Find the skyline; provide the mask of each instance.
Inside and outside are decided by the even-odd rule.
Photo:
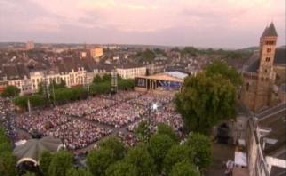
[[[223,48],[241,48],[255,46],[259,46],[259,39],[264,29],[271,21],[274,23],[279,36],[278,41],[278,46],[285,45],[285,2],[272,0],[254,0],[250,1],[246,0],[237,1],[233,0],[193,0],[191,3],[186,0],[178,0],[175,2],[171,0],[158,0],[152,1],[144,0],[107,0],[103,1],[91,0],[64,0],[60,1],[56,0],[45,1],[29,0],[20,0],[16,2],[7,0],[0,0],[0,41],[15,41],[24,42],[31,40],[41,43],[91,43],[106,44],[110,43],[123,44],[153,45],[174,46],[185,46]]]

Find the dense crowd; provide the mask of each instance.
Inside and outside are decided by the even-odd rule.
[[[34,111],[31,113],[21,113],[16,119],[17,127],[25,130],[28,132],[35,130],[39,131],[42,135],[51,135],[62,139],[65,144],[69,149],[74,150],[85,148],[89,145],[94,143],[106,136],[113,134],[117,134],[124,142],[127,146],[133,146],[138,141],[134,133],[134,130],[142,120],[150,119],[152,130],[155,131],[158,123],[165,123],[176,129],[182,128],[182,120],[180,115],[176,113],[172,102],[173,96],[172,94],[165,95],[149,94],[132,91],[128,91],[126,92],[120,92],[114,95],[92,97],[88,99],[69,104],[62,105],[46,110],[38,111]],[[151,107],[155,102],[158,108],[151,111]]]
[[[0,127],[2,127],[5,131],[6,133],[12,141],[16,142],[17,139],[18,141],[18,137],[16,127],[15,114],[12,113],[15,107],[13,105],[10,101],[9,99],[4,98],[0,98]]]
[[[86,146],[99,140],[103,137],[110,134],[113,131],[110,129],[102,128],[98,127],[94,124],[83,121],[76,119],[78,120],[73,120],[68,122],[65,124],[49,130],[47,134],[62,139],[64,143],[67,147],[69,149],[74,150],[86,147]]]

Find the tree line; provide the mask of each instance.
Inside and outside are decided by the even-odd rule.
[[[52,104],[57,105],[63,104],[85,99],[90,95],[93,96],[105,94],[109,94],[111,89],[111,78],[110,74],[105,74],[102,76],[96,75],[92,83],[88,87],[84,87],[81,85],[76,87],[70,88],[66,88],[66,83],[62,79],[59,84],[53,79],[52,83],[46,86],[42,83],[39,84],[39,91],[33,95],[19,96],[20,91],[17,87],[13,86],[8,86],[0,96],[7,97],[14,97],[14,103],[22,109],[27,110],[28,108],[28,100],[32,107],[43,107],[48,106]],[[134,80],[125,80],[118,77],[118,90],[127,90],[134,89],[135,85]]]

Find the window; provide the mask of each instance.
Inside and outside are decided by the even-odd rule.
[[[267,48],[267,53],[270,53],[271,52],[271,48]]]
[[[265,69],[264,72],[267,73],[267,69]]]
[[[265,44],[268,45],[274,45],[275,43],[275,41],[266,41]]]
[[[266,59],[266,62],[270,62],[270,57],[266,57],[265,61]]]

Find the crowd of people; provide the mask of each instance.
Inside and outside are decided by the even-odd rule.
[[[9,99],[4,98],[0,98],[0,127],[2,127],[5,131],[5,132],[13,142],[16,142],[18,139],[17,129],[16,126],[15,115],[11,113],[14,109],[15,108]]]
[[[92,143],[96,142],[101,139],[101,138],[110,134],[111,134],[112,130],[111,129],[103,128],[97,126],[91,123],[84,121],[82,121],[77,119],[68,122],[63,125],[50,129],[47,133],[47,135],[53,136],[61,139],[68,149],[75,150],[83,148]]]
[[[182,119],[180,115],[175,112],[174,105],[172,101],[174,96],[172,94],[162,95],[132,91],[128,91],[124,92],[120,92],[114,95],[91,97],[86,100],[84,100],[73,103],[58,106],[48,109],[22,113],[17,115],[14,119],[16,128],[22,129],[30,133],[35,130],[44,135],[51,135],[60,138],[69,149],[74,151],[88,146],[95,143],[104,137],[112,134],[116,134],[123,140],[126,145],[131,146],[135,145],[138,140],[134,132],[135,129],[141,121],[149,119],[151,123],[152,131],[156,130],[157,124],[160,123],[165,123],[177,130],[182,127]],[[156,109],[152,109],[152,104],[156,104]]]

